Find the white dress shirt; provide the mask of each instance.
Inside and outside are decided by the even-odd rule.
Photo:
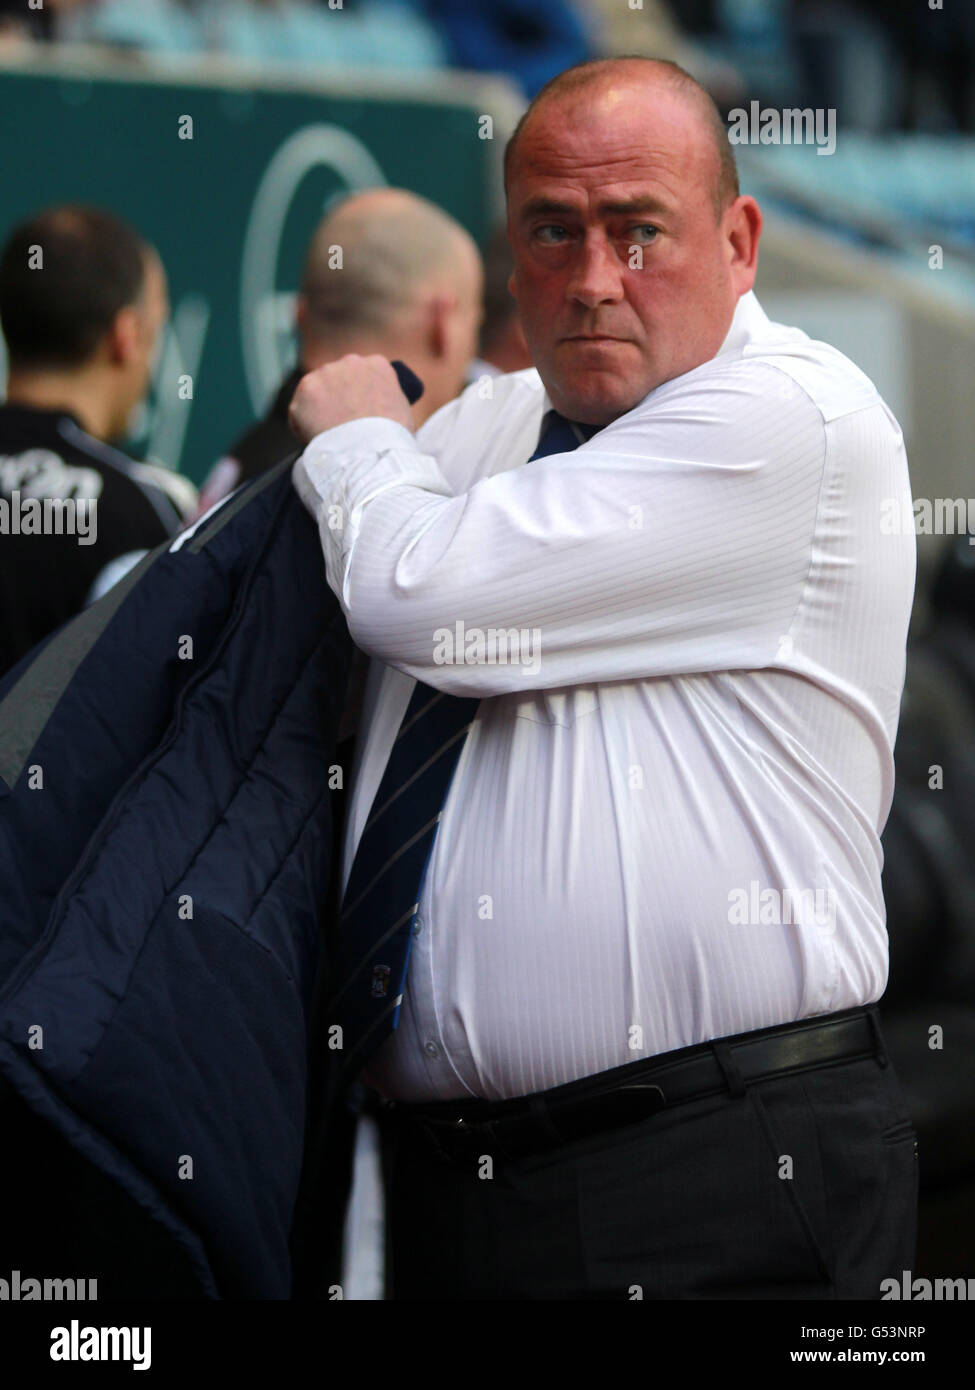
[[[373,657],[355,760],[344,861],[344,879],[415,682],[483,700],[457,765],[425,876],[399,1024],[362,1073],[382,1094],[405,1100],[517,1096],[702,1041],[873,1002],[885,990],[888,962],[879,837],[891,804],[896,730],[915,573],[914,534],[884,534],[883,503],[911,507],[903,434],[871,382],[837,350],[770,321],[748,292],[715,359],[661,386],[574,451],[530,462],[550,403],[533,368],[472,386],[413,434],[390,419],[353,420],[317,435],[294,469],[295,486],[319,524],[328,581],[342,603],[354,641]],[[516,660],[463,662],[473,629],[522,629]]]

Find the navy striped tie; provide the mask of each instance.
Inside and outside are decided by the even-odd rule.
[[[397,1025],[424,876],[452,777],[481,699],[443,694],[417,681],[360,838],[341,905],[333,973],[338,988],[326,1007],[326,1020],[342,1025],[341,1043],[347,1080],[356,1074],[369,1056]],[[596,428],[576,425],[552,410],[532,459],[573,449]]]

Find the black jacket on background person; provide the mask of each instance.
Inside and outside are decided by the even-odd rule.
[[[288,455],[293,455],[299,446],[288,424],[288,409],[296,388],[306,369],[300,365],[291,370],[281,383],[265,416],[244,431],[212,468],[201,488],[199,510],[201,515],[236,487],[257,477]]]
[[[288,425],[288,411],[292,397],[306,369],[299,365],[290,371],[281,383],[265,416],[241,435],[229,451],[231,456],[240,464],[240,473],[236,485],[258,476],[287,455],[295,452],[298,447],[295,437]]]
[[[181,529],[184,523],[169,497],[140,473],[140,465],[85,432],[74,415],[64,410],[43,410],[10,404],[0,406],[0,676],[25,654],[84,607],[105,567],[127,555],[148,551]]]

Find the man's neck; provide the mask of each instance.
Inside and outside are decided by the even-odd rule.
[[[99,439],[108,440],[110,433],[110,411],[103,397],[97,381],[88,373],[25,372],[11,369],[6,392],[6,403],[39,410],[62,411],[74,416],[86,432]]]

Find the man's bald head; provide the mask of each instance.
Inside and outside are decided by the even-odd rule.
[[[463,227],[435,204],[403,189],[383,188],[348,195],[320,222],[307,253],[301,289],[305,305],[305,333],[322,343],[384,332],[410,311],[419,297],[433,285],[459,288],[469,281],[480,260],[476,245]]]
[[[350,353],[379,354],[404,361],[424,380],[425,393],[413,411],[418,424],[461,390],[467,367],[476,350],[477,334],[482,312],[483,269],[477,245],[461,225],[429,200],[402,189],[379,188],[351,194],[333,207],[317,228],[307,254],[296,312],[303,366],[310,368]]]
[[[549,81],[536,95],[520,119],[507,143],[504,154],[504,185],[507,193],[512,169],[524,136],[541,108],[557,101],[569,102],[585,90],[627,84],[644,89],[657,85],[686,101],[689,116],[699,123],[702,136],[714,151],[712,193],[717,218],[739,194],[739,183],[736,163],[724,121],[711,96],[688,72],[669,60],[633,56],[590,60],[567,69]]]
[[[624,59],[587,64],[563,74],[537,96],[508,150],[507,227],[515,264],[511,284],[532,358],[554,408],[575,421],[603,425],[628,412],[658,386],[701,365],[718,353],[731,325],[737,301],[754,283],[762,215],[754,198],[736,192],[733,161],[721,121],[707,96],[680,68],[656,60]]]

